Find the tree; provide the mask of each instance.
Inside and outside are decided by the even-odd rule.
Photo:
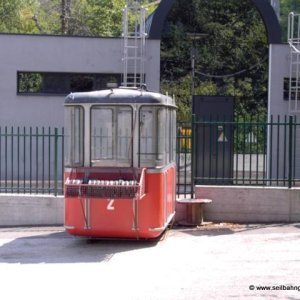
[[[32,10],[36,3],[36,0],[0,0],[0,32],[17,32],[15,33],[24,32],[34,32],[35,25],[32,19],[32,14],[33,16]]]
[[[55,34],[70,35],[101,36],[120,36],[122,29],[122,9],[125,4],[125,0],[0,0],[0,32],[30,33]]]
[[[86,20],[86,23],[89,29],[90,29],[91,35],[112,36],[120,36],[122,31],[122,10],[125,5],[125,1],[121,0],[101,0],[103,1],[95,0],[87,0],[86,13],[88,17]]]
[[[0,0],[0,32],[7,32],[30,33],[54,34],[71,35],[96,36],[120,36],[122,32],[122,10],[125,5],[126,0]],[[140,2],[147,6],[151,12],[158,6],[158,1],[144,0]]]
[[[176,2],[167,20],[162,41],[162,65],[161,69],[162,91],[174,92],[179,106],[179,118],[185,118],[190,115],[191,99],[191,80],[190,86],[181,84],[191,79],[191,49],[196,48],[195,83],[195,90],[198,95],[218,95],[235,96],[237,113],[256,111],[258,107],[267,107],[267,66],[268,48],[265,28],[260,16],[249,0],[229,0],[225,2],[221,0],[184,0]],[[185,93],[180,89],[185,88]]]
[[[44,0],[40,0],[40,5],[35,9],[34,19],[38,30],[42,33],[54,34],[71,35],[94,36],[120,36],[122,32],[122,10],[125,5],[125,0]]]
[[[69,34],[70,25],[69,24],[70,19],[71,15],[71,0],[61,0],[61,32],[64,36],[64,34]]]
[[[287,41],[287,35],[288,19],[289,12],[300,13],[300,0],[281,0],[280,3],[280,22],[282,30],[282,39],[283,41]]]

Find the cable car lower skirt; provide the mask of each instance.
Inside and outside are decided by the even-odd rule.
[[[159,171],[152,172],[148,170],[142,170],[138,183],[132,183],[131,187],[125,183],[121,186],[118,181],[113,181],[110,186],[98,184],[88,184],[76,183],[75,179],[69,180],[65,187],[65,230],[71,234],[82,236],[105,238],[155,238],[160,236],[164,231],[175,215],[175,166],[174,164],[158,172]],[[65,178],[69,178],[71,173],[67,173]]]

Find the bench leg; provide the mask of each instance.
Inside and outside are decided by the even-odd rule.
[[[192,225],[202,225],[203,223],[203,205],[198,203],[195,203],[187,205],[187,222],[191,224]]]

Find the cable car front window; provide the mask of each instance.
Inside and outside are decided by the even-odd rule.
[[[132,141],[132,111],[130,107],[103,107],[97,106],[92,108],[91,113],[91,162],[92,166],[125,166],[130,167],[132,164],[132,149],[131,145]]]
[[[122,108],[123,109],[118,109],[117,116],[117,160],[126,161],[126,159],[130,165],[131,158],[132,148],[132,112],[130,109],[126,109]]]
[[[83,134],[84,130],[83,123],[84,125],[83,118],[84,113],[83,108],[78,106],[72,107],[65,107],[65,123],[66,127],[65,138],[65,166],[83,166]]]

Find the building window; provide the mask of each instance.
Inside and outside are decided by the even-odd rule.
[[[18,93],[36,93],[40,92],[42,88],[43,78],[41,73],[25,73],[21,72],[19,73],[18,74]]]
[[[296,78],[292,78],[291,85],[290,87],[290,78],[284,78],[283,91],[283,99],[286,101],[290,100],[289,99],[289,91],[291,87],[291,100],[295,100],[297,97],[297,100],[300,99],[300,79],[296,80]]]
[[[17,74],[17,94],[24,95],[28,94],[31,95],[35,94],[40,95],[66,95],[72,92],[81,92],[105,89],[108,88],[117,87],[121,85],[121,74],[103,74],[95,73],[97,74],[81,73],[65,73],[43,72],[29,72],[19,71]]]

